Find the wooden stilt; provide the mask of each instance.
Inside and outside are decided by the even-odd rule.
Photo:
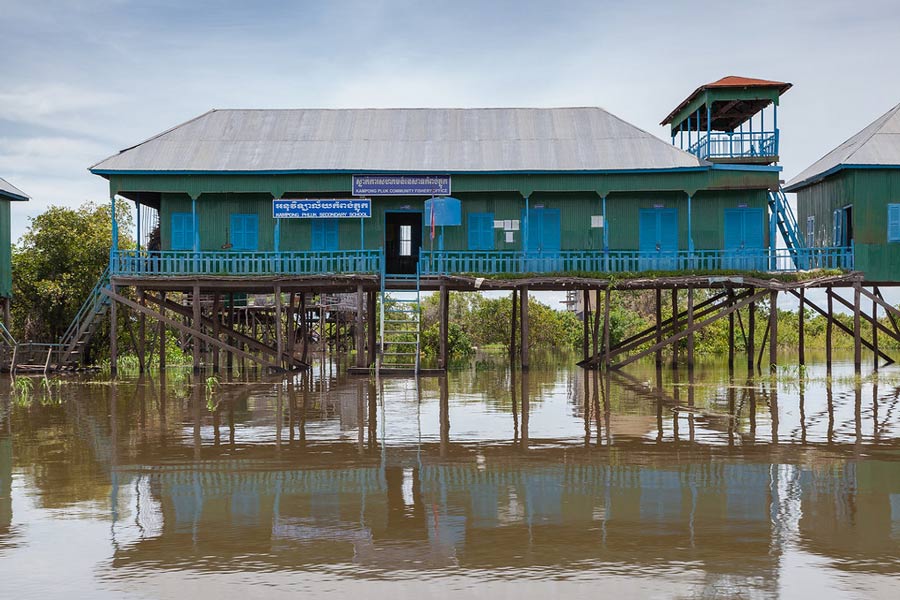
[[[777,360],[778,340],[777,331],[778,323],[777,306],[778,290],[770,290],[770,297],[769,332],[769,355],[770,371],[775,372],[777,368]]]
[[[373,367],[376,363],[377,349],[376,313],[377,311],[377,299],[375,291],[368,292],[367,301],[367,358],[369,367]]]
[[[746,350],[747,354],[747,358],[748,372],[752,372],[754,368],[755,350],[755,333],[756,303],[754,302],[750,302],[748,310],[748,328],[747,335],[748,337]],[[751,295],[755,293],[755,288],[750,286],[749,290]]]
[[[658,287],[655,291],[655,314],[656,336],[656,343],[659,344],[662,339],[662,290]],[[657,368],[660,368],[662,364],[662,348],[660,347],[655,354],[655,364]]]
[[[672,319],[672,329],[673,333],[678,333],[678,317],[679,313],[678,306],[678,292],[676,288],[671,289]],[[678,364],[678,344],[674,343],[672,346],[672,368],[677,368]]]
[[[366,368],[366,363],[364,325],[365,295],[362,284],[357,285],[355,325],[356,329],[355,343],[356,349],[356,366],[360,368]]]
[[[195,332],[201,332],[201,316],[200,289],[199,285],[194,285],[191,299],[193,318],[191,325],[191,329]],[[192,358],[193,370],[195,374],[200,372],[201,368],[201,341],[199,336],[193,334],[192,341]]]
[[[441,284],[439,292],[439,344],[438,367],[445,370],[448,366],[449,326],[448,320],[449,316],[449,292],[445,284]]]
[[[861,332],[861,323],[860,319],[861,305],[861,293],[860,291],[861,285],[858,281],[853,284],[854,296],[854,317],[853,321],[854,343],[854,368],[856,373],[859,373],[861,369],[862,359]]]
[[[735,313],[731,312],[728,316],[729,321],[728,326],[728,367],[730,372],[734,370],[735,343]],[[733,290],[729,289],[728,292],[729,303],[734,304],[734,297]]]
[[[521,368],[526,371],[529,367],[529,318],[528,313],[529,309],[528,286],[521,288],[520,300],[521,316],[520,314],[521,326],[520,341],[521,349],[520,353],[521,361]]]
[[[611,300],[611,291],[608,286],[605,291],[605,299],[603,335],[604,365],[608,370],[610,363],[610,322]]]
[[[229,303],[227,317],[227,321],[228,329],[230,330],[234,329],[235,325],[234,310],[235,312],[234,301],[234,293],[229,293],[228,300]],[[233,369],[234,354],[229,350],[226,355],[226,367],[230,375]],[[235,346],[235,340],[230,334],[227,340],[228,346]]]
[[[299,301],[300,305],[300,332],[302,347],[301,359],[303,363],[308,364],[308,360],[310,333],[310,318],[306,292],[301,292]]]
[[[592,312],[592,351],[593,355],[598,361],[601,359],[600,332],[601,313],[600,306],[600,290],[595,290],[594,295],[594,304]]]
[[[798,312],[798,340],[799,362],[800,366],[805,366],[805,301],[805,289],[801,287],[799,291],[800,297],[800,302]]]
[[[873,365],[875,371],[878,371],[880,362],[878,354],[878,349],[879,345],[878,338],[878,303],[873,301],[872,304],[872,345],[874,346],[873,357],[874,362]]]
[[[689,287],[687,291],[687,328],[689,332],[687,338],[687,364],[689,369],[693,369],[694,365],[694,352],[695,348],[694,321],[694,287]]]
[[[221,332],[221,294],[215,293],[213,300],[212,316],[213,326],[213,337],[219,340]],[[219,372],[220,358],[220,352],[218,346],[213,346],[211,350],[212,352],[212,365],[214,374]]]
[[[585,362],[590,358],[590,295],[589,290],[585,289],[582,292],[582,317],[583,325],[582,330],[583,334],[582,345],[582,357]]]
[[[167,338],[165,322],[159,319],[158,326],[159,360],[158,359],[160,372],[165,372],[167,359],[166,354]],[[166,292],[162,292],[160,292],[160,297],[161,307],[165,304]],[[164,314],[164,309],[160,307],[160,312]]]
[[[834,321],[833,312],[833,307],[832,288],[828,287],[826,289],[827,299],[826,344],[826,369],[828,374],[831,374],[832,362],[833,336],[833,325]]]
[[[275,333],[277,353],[276,363],[283,368],[284,362],[284,354],[285,348],[283,326],[283,309],[282,290],[280,285],[276,285],[274,289],[274,302],[275,310],[274,315]]]
[[[117,304],[113,299],[110,303],[109,313],[110,317],[110,370],[113,377],[117,375],[118,344],[117,335],[118,333]],[[115,294],[116,290],[114,285],[113,291]]]
[[[511,302],[512,307],[511,312],[511,328],[509,348],[510,362],[511,367],[515,363],[516,349],[517,325],[517,318],[518,306],[517,308],[518,293],[517,289],[512,289]]]
[[[138,332],[137,349],[139,368],[139,373],[144,374],[146,367],[146,316],[143,314],[139,314],[138,319]],[[146,305],[145,294],[144,290],[142,288],[138,288],[137,293],[138,302],[143,305]]]

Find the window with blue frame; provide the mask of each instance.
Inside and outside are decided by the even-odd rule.
[[[230,222],[231,224],[231,238],[232,250],[239,251],[258,251],[258,215],[254,214],[232,214]]]
[[[807,216],[807,224],[806,239],[807,247],[815,247],[815,216]]]
[[[469,213],[467,217],[468,241],[468,250],[495,250],[495,238],[493,226],[494,218],[494,213]]]
[[[338,219],[311,219],[312,231],[311,250],[316,251],[337,251],[339,247]]]
[[[900,204],[888,204],[888,219],[887,242],[900,242]]]
[[[176,251],[193,250],[194,244],[194,226],[192,213],[172,213],[171,218],[171,226],[170,249]]]

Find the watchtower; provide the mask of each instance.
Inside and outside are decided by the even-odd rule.
[[[726,76],[716,81],[700,86],[666,117],[661,124],[669,126],[673,144],[703,159],[716,163],[769,165],[779,162],[778,104],[780,96],[793,86],[789,83],[733,76]]]

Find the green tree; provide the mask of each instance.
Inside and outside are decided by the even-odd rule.
[[[44,213],[32,219],[29,227],[13,251],[13,320],[16,333],[20,339],[48,341],[56,341],[63,334],[109,262],[112,232],[109,205],[86,203],[77,208],[52,206]],[[131,230],[132,218],[128,203],[119,200],[116,210],[119,227],[119,246],[124,248],[134,244],[126,232]]]

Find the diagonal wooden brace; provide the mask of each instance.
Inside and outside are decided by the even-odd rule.
[[[142,305],[116,293],[109,289],[103,289],[102,293],[113,300],[131,308],[141,314],[145,314],[163,322],[167,325],[225,350],[269,368],[280,371],[284,370],[281,366],[235,347],[203,333],[176,320],[168,317],[151,308]]]

